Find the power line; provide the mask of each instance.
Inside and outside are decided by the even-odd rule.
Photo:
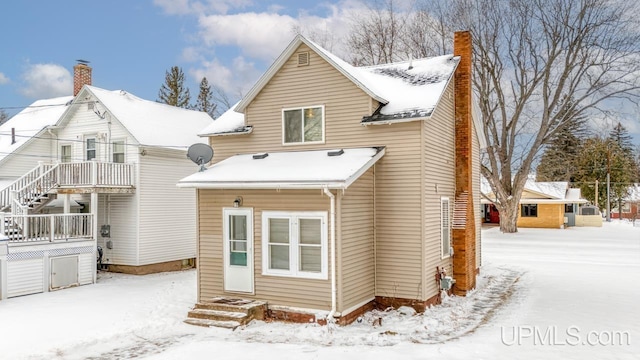
[[[33,136],[14,134],[15,137],[25,138],[29,138],[47,140],[53,140],[61,142],[71,142],[82,143],[84,144],[86,139],[84,140],[47,137],[38,136],[34,135]],[[125,146],[155,148],[174,149],[178,148],[182,149],[186,149],[190,146],[180,145],[158,145],[138,144],[124,143]],[[114,141],[110,142],[98,141],[96,138],[95,145],[113,145]],[[0,132],[0,136],[12,136],[10,133],[6,133]]]

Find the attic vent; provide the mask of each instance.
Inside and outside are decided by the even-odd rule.
[[[300,66],[305,66],[309,65],[309,52],[302,52],[297,54],[297,65]]]
[[[257,154],[253,155],[253,159],[262,159],[266,158],[269,154],[268,153],[265,153],[261,154]]]
[[[326,154],[331,157],[334,156],[339,156],[343,154],[344,154],[344,150],[342,149],[335,151],[330,151]]]

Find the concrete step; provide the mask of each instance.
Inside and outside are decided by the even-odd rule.
[[[206,327],[216,327],[234,329],[241,325],[238,321],[221,321],[204,319],[194,318],[189,318],[183,321],[186,323],[192,325]]]
[[[216,310],[202,309],[194,309],[188,313],[188,318],[204,319],[218,321],[236,321],[242,324],[247,324],[250,320],[249,315],[239,312],[232,312]]]

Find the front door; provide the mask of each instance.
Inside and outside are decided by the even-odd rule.
[[[254,276],[253,271],[253,213],[252,209],[238,208],[223,209],[224,233],[224,291],[254,293],[253,280]]]

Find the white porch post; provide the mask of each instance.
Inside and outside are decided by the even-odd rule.
[[[91,195],[91,204],[92,226],[93,250],[93,270],[92,274],[93,278],[93,283],[96,283],[97,273],[97,265],[95,260],[96,258],[97,247],[98,225],[98,193],[94,192]]]

